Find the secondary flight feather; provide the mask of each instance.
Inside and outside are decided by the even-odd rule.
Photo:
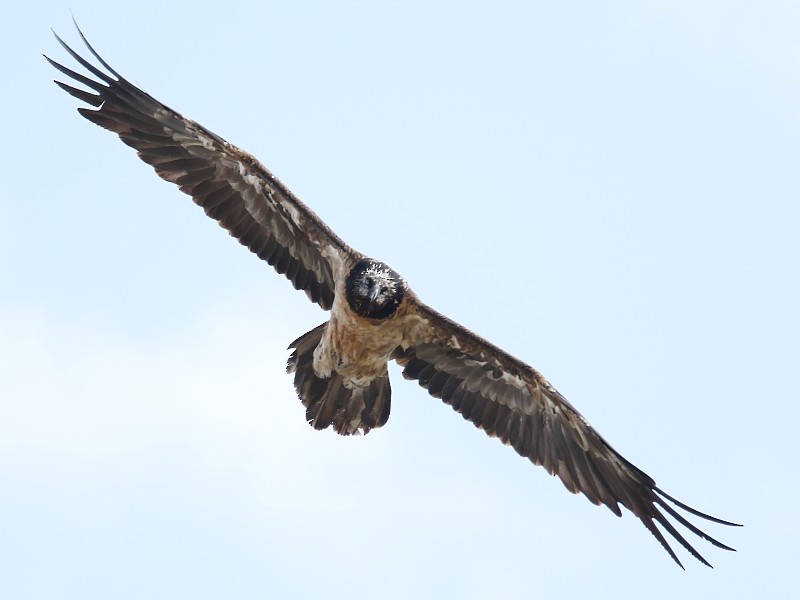
[[[386,264],[352,249],[255,158],[166,106],[125,79],[100,57],[79,30],[81,38],[100,66],[93,65],[56,36],[61,45],[91,76],[83,75],[46,57],[52,66],[74,81],[57,85],[92,108],[78,108],[81,116],[115,133],[164,179],[177,185],[244,246],[289,279],[293,286],[330,314],[328,320],[292,342],[288,368],[310,424],[317,429],[332,428],[341,435],[364,433],[384,425],[389,418],[391,393],[387,365],[393,359],[403,368],[403,377],[414,380],[489,435],[512,447],[517,453],[559,478],[570,492],[583,494],[596,505],[603,504],[620,517],[622,506],[636,516],[682,568],[664,532],[705,565],[711,566],[676,527],[680,526],[721,549],[732,550],[691,523],[678,509],[705,520],[726,525],[736,525],[693,509],[657,488],[655,481],[612,448],[583,417],[538,371],[422,303],[406,281]]]

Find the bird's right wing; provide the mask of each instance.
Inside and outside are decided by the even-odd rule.
[[[719,548],[733,550],[690,523],[675,507],[706,520],[727,525],[737,525],[698,511],[675,499],[658,488],[653,479],[617,452],[559,392],[536,370],[419,301],[415,296],[411,296],[408,335],[393,357],[403,368],[403,377],[415,380],[433,396],[441,399],[477,427],[511,447],[519,454],[559,478],[572,493],[582,493],[594,504],[603,504],[620,517],[620,505],[632,512],[657,539],[678,565],[683,566],[656,523],[701,562],[711,566],[677,529],[675,522]]]
[[[205,128],[174,111],[123,78],[98,55],[78,30],[89,50],[110,75],[87,61],[56,37],[73,58],[98,79],[89,78],[45,57],[57,70],[94,91],[90,92],[56,81],[62,89],[97,109],[79,108],[79,112],[87,119],[117,134],[124,143],[136,149],[140,158],[152,166],[160,177],[177,185],[235,238],[289,279],[296,289],[302,289],[312,301],[329,311],[334,300],[336,267],[355,257],[361,256],[334,234],[327,225],[254,158]]]

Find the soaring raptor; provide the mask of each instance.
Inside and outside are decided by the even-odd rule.
[[[612,448],[583,417],[538,371],[422,303],[406,282],[394,269],[351,248],[254,157],[171,109],[126,80],[98,55],[79,30],[88,49],[105,71],[84,59],[56,36],[63,48],[95,78],[84,76],[46,57],[52,66],[90,91],[55,81],[63,90],[94,108],[78,108],[81,116],[115,133],[164,179],[177,185],[244,246],[289,279],[292,284],[331,315],[328,320],[292,342],[287,371],[294,374],[294,384],[310,425],[319,430],[331,427],[340,435],[349,435],[381,427],[389,420],[391,393],[386,363],[394,359],[403,369],[404,378],[412,379],[488,434],[561,479],[566,488],[621,516],[621,506],[635,514],[681,568],[681,563],[657,524],[703,564],[711,566],[677,529],[674,522],[721,549],[732,550],[688,521],[677,509],[719,524],[736,525],[693,509],[657,488],[654,480]]]

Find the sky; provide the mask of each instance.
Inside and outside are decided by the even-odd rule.
[[[795,2],[417,2],[115,3],[72,1],[14,3],[0,25],[4,83],[0,264],[0,597],[19,599],[82,598],[537,598],[750,598],[796,591],[798,363],[800,355],[800,147],[800,9]],[[471,425],[392,368],[393,412],[386,427],[355,439],[310,429],[285,368],[288,344],[327,316],[225,233],[185,196],[158,177],[114,136],[78,116],[78,101],[58,90],[42,53],[73,66],[49,28],[82,52],[70,10],[93,45],[117,70],[160,100],[258,157],[350,245],[391,265],[409,281],[422,300],[539,369],[613,446],[673,496],[703,511],[746,525],[736,529],[708,524],[707,532],[739,550],[733,554],[692,539],[714,570],[678,550],[687,571],[679,569],[635,518],[596,507]]]

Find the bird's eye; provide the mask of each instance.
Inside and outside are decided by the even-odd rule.
[[[367,286],[372,287],[374,283],[374,281],[372,277],[366,277],[365,280],[365,284],[366,282]]]

